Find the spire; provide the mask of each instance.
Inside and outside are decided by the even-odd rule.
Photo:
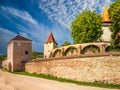
[[[102,22],[105,23],[105,22],[110,23],[112,22],[109,17],[108,9],[109,8],[105,7],[102,15]]]
[[[47,43],[51,42],[55,42],[56,44],[56,42],[53,36],[52,32],[50,32],[50,34],[46,42]]]

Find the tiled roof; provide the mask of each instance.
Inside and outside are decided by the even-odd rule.
[[[33,41],[29,39],[19,35],[16,36],[16,37],[11,40],[18,40],[29,41]]]
[[[109,17],[108,9],[109,8],[105,7],[102,15],[102,22],[107,23],[111,23],[112,22],[110,18]]]
[[[51,32],[46,42],[47,43],[51,42],[55,42],[56,44],[56,42],[53,36],[52,32]]]

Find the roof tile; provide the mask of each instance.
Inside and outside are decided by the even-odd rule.
[[[55,42],[56,44],[56,42],[53,36],[52,32],[51,32],[46,42],[47,43],[51,42]]]

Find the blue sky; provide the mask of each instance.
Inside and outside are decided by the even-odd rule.
[[[33,51],[43,52],[43,45],[47,38],[50,32],[52,32],[59,46],[65,41],[70,41],[72,44],[73,40],[72,37],[69,35],[71,34],[70,27],[71,22],[72,22],[77,14],[81,13],[81,11],[85,9],[94,10],[98,13],[102,13],[105,6],[109,7],[110,4],[116,0],[0,0],[0,54],[2,54],[6,53],[7,49],[6,51],[7,44],[9,41],[19,33],[19,34],[32,40],[33,40]]]

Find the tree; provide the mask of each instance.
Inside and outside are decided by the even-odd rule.
[[[2,61],[6,59],[7,55],[8,54],[3,54],[5,55],[0,55],[0,61]]]
[[[112,33],[111,38],[111,48],[114,49],[120,49],[120,0],[117,0],[117,1],[111,4],[109,10],[110,17],[113,23],[111,25],[111,29],[110,29]]]
[[[101,22],[101,18],[100,14],[96,14],[96,12],[94,11],[84,10],[81,14],[77,15],[74,21],[72,22],[71,27],[72,32],[71,35],[73,37],[74,43],[79,43],[90,42],[97,41],[100,36],[101,36],[103,32],[101,27],[102,23]]]
[[[68,41],[66,41],[60,46],[66,46],[72,44]]]
[[[43,53],[37,52],[32,52],[32,59],[41,58],[43,58]]]

